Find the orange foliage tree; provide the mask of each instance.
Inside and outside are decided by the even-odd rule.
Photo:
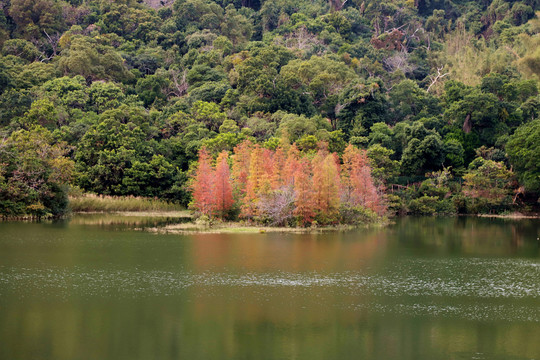
[[[216,167],[214,181],[214,192],[215,196],[214,203],[214,212],[220,217],[224,217],[231,209],[234,203],[232,193],[232,187],[230,174],[230,170],[228,162],[228,153],[224,151],[218,155],[216,162]]]
[[[304,159],[298,165],[295,176],[294,188],[296,197],[295,202],[296,206],[294,212],[298,217],[302,226],[312,222],[314,213],[313,185],[311,176],[310,163]]]
[[[338,166],[335,155],[331,154],[324,150],[319,150],[317,154],[312,160],[313,176],[314,204],[315,210],[320,216],[331,219],[336,215],[339,209],[340,201],[340,182]]]
[[[191,186],[193,199],[192,206],[194,209],[208,216],[212,215],[214,208],[215,201],[214,190],[214,171],[211,164],[210,156],[204,146],[199,152],[198,166],[194,174],[193,181]]]
[[[247,178],[246,189],[241,210],[241,217],[252,218],[258,214],[257,201],[258,203],[258,193],[262,183],[264,173],[263,162],[263,150],[257,143],[253,148],[251,152],[249,170]]]
[[[296,172],[298,168],[299,162],[299,151],[295,144],[289,147],[285,164],[284,172],[283,177],[285,185],[294,185],[294,180]]]
[[[282,147],[278,147],[275,152],[273,156],[273,168],[272,175],[271,180],[272,178],[272,189],[278,189],[284,184],[286,159],[285,153]]]
[[[371,175],[371,169],[368,161],[366,152],[358,149],[349,144],[343,153],[343,164],[341,174],[341,179],[343,186],[341,198],[343,202],[353,206],[362,206],[370,209],[380,214],[384,209],[380,196]]]
[[[341,161],[336,153],[329,153],[324,143],[320,143],[320,149],[315,155],[299,151],[294,143],[286,151],[280,147],[273,151],[246,141],[236,146],[232,158],[232,172],[229,166],[228,155],[225,151],[217,156],[215,170],[211,164],[211,157],[203,147],[199,154],[199,165],[194,173],[192,186],[193,194],[193,208],[206,215],[223,217],[233,208],[236,200],[240,209],[240,216],[251,219],[255,217],[259,220],[274,224],[286,224],[296,217],[297,222],[303,226],[310,223],[315,219],[322,223],[334,223],[339,219],[350,221],[340,211],[348,211],[347,214],[358,212],[360,207],[367,208],[381,214],[384,210],[379,192],[373,180],[366,152],[349,145],[345,150]]]
[[[249,140],[245,140],[234,148],[234,152],[232,166],[232,176],[234,180],[234,187],[237,193],[238,197],[242,197],[245,193],[247,180],[249,174],[251,154],[253,145]]]

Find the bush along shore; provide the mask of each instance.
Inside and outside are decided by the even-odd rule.
[[[146,228],[143,230],[157,233],[172,234],[214,233],[242,234],[249,233],[273,233],[277,232],[286,233],[314,233],[342,231],[347,231],[359,227],[381,227],[387,225],[389,222],[387,218],[380,218],[354,225],[336,224],[332,225],[320,226],[314,221],[310,226],[278,226],[266,223],[251,221],[226,221],[216,218],[210,218],[205,215],[200,215],[199,217],[190,222],[167,224],[157,227]]]

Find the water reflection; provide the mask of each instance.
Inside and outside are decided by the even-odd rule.
[[[407,217],[399,220],[392,230],[402,246],[413,251],[425,251],[443,254],[470,255],[498,255],[502,256],[515,255],[538,256],[540,244],[536,239],[540,236],[540,221],[536,219],[513,220],[493,218],[459,217],[440,218],[435,221],[430,218],[424,218]]]
[[[192,235],[186,236],[191,240],[190,257],[193,261],[193,266],[200,271],[217,268],[242,269],[261,271],[276,269],[287,271],[301,271],[314,270],[323,271],[345,269],[363,269],[366,263],[375,261],[386,253],[388,237],[379,230],[366,230],[362,232],[331,233],[325,234],[301,234],[271,233],[262,235],[230,234],[210,234]]]
[[[508,222],[497,219],[456,218],[441,219],[405,218],[388,228],[326,234],[212,234],[181,236],[122,230],[76,222],[57,224],[0,223],[0,359],[179,359],[540,359],[540,265],[537,238],[539,221]]]
[[[57,222],[73,226],[80,225],[100,226],[104,228],[115,229],[123,228],[128,229],[136,227],[141,228],[146,228],[159,227],[171,224],[182,223],[188,222],[192,220],[191,215],[187,212],[174,212],[166,213],[150,213],[141,215],[137,213],[99,213],[77,214]]]
[[[2,329],[9,328],[9,332],[2,332],[4,346],[0,350],[2,358],[20,359],[27,358],[82,359],[146,359],[150,358],[169,359],[187,358],[222,359],[275,359],[288,358],[311,359],[347,359],[351,358],[386,359],[533,359],[538,356],[539,325],[528,323],[503,323],[462,321],[394,316],[373,316],[368,313],[345,313],[330,309],[326,311],[315,305],[312,310],[322,310],[315,314],[298,306],[312,306],[316,301],[303,300],[283,307],[283,312],[264,304],[239,304],[234,301],[209,302],[194,299],[188,302],[160,300],[160,306],[155,306],[155,301],[134,301],[127,308],[124,303],[112,302],[107,304],[108,312],[103,312],[103,306],[92,303],[71,303],[61,307],[51,305],[45,312],[42,306],[13,306],[2,320]]]

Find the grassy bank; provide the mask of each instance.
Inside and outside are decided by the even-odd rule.
[[[493,218],[514,219],[540,219],[540,214],[538,213],[528,213],[512,212],[514,213],[494,214],[478,214],[475,216],[482,217]]]
[[[334,231],[345,231],[360,227],[380,227],[388,224],[387,218],[378,222],[355,226],[351,225],[337,225],[317,227],[286,227],[266,226],[254,223],[240,222],[219,222],[211,224],[204,224],[197,221],[177,224],[172,224],[160,227],[148,228],[145,230],[157,233],[178,234],[224,233],[268,233],[272,232],[291,233],[316,233]]]
[[[276,232],[299,233],[311,233],[327,231],[345,230],[349,230],[353,228],[352,226],[338,226],[314,228],[309,227],[305,228],[283,227],[267,227],[254,224],[252,225],[248,225],[243,223],[229,222],[223,223],[219,225],[207,226],[200,225],[192,222],[187,223],[169,225],[162,227],[158,227],[147,229],[146,230],[157,233],[176,234],[227,233],[265,233]]]
[[[181,205],[157,199],[128,196],[124,197],[96,195],[92,194],[82,194],[84,195],[72,196],[69,197],[69,206],[71,211],[76,213],[79,212],[173,212],[186,210]]]

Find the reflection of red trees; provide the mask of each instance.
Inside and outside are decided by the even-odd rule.
[[[257,217],[275,224],[286,225],[292,217],[296,217],[298,222],[303,225],[309,224],[315,219],[327,223],[337,221],[341,205],[367,208],[381,214],[384,209],[378,191],[373,181],[366,153],[348,145],[341,160],[336,153],[329,153],[323,143],[317,154],[300,152],[294,144],[286,150],[280,147],[273,151],[245,141],[236,147],[232,156],[232,171],[230,170],[227,153],[223,152],[217,157],[215,169],[211,164],[211,159],[206,150],[202,149],[199,155],[199,164],[193,178],[193,207],[202,213],[212,216],[224,217],[236,202],[241,211],[239,216],[250,219]]]

